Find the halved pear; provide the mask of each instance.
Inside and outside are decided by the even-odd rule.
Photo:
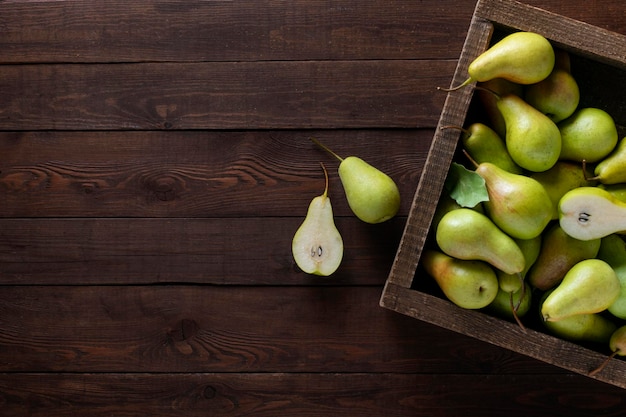
[[[343,258],[343,240],[334,222],[332,206],[328,194],[328,174],[322,163],[326,183],[324,193],[314,198],[310,203],[307,214],[303,222],[297,230],[292,241],[292,253],[296,263],[305,273],[322,276],[329,276],[337,270]]]
[[[580,187],[566,193],[559,202],[559,221],[562,228],[568,235],[580,240],[588,240],[601,238],[614,233],[624,233],[626,229],[626,203],[619,200],[602,188],[594,187]]]

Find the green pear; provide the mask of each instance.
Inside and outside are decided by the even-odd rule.
[[[563,339],[575,342],[584,342],[607,343],[617,326],[614,322],[600,314],[579,314],[565,318],[559,321],[545,321],[544,325],[550,333]]]
[[[494,79],[478,83],[474,93],[480,102],[481,107],[480,112],[486,116],[486,123],[498,134],[500,138],[504,138],[506,134],[506,128],[504,120],[500,111],[497,107],[497,101],[499,97],[509,93],[515,94],[522,97],[524,93],[523,86],[501,78],[494,78]]]
[[[343,254],[343,240],[335,225],[332,207],[328,194],[328,176],[325,168],[322,164],[326,180],[326,185],[323,194],[312,199],[305,218],[297,230],[292,241],[292,252],[295,262],[305,273],[323,276],[329,276],[337,270],[342,260]]]
[[[462,129],[461,141],[465,149],[472,159],[478,163],[485,162],[490,162],[498,166],[504,170],[518,174],[522,174],[522,169],[516,165],[510,156],[506,148],[504,140],[492,129],[488,126],[480,122],[476,122],[469,125],[466,129]]]
[[[477,81],[482,82],[497,78],[502,78],[520,84],[534,84],[548,77],[552,71],[555,64],[555,52],[550,42],[539,33],[519,31],[508,35],[491,46],[471,62],[468,68],[469,77],[460,85],[449,90],[456,90]]]
[[[313,142],[328,152],[340,161],[338,172],[341,180],[349,207],[357,217],[364,222],[374,224],[386,221],[394,217],[400,208],[400,192],[395,182],[389,176],[358,157],[354,156],[343,158],[315,139],[311,138]]]
[[[587,170],[583,168],[581,164],[576,164],[569,161],[557,161],[553,167],[546,171],[533,173],[529,176],[538,181],[546,190],[553,204],[552,216],[551,219],[555,220],[559,218],[558,204],[562,196],[567,192],[575,188],[586,186],[591,186],[596,183],[587,179],[592,176]]]
[[[597,258],[605,261],[613,268],[620,282],[620,292],[619,296],[613,304],[607,308],[612,315],[621,319],[626,319],[626,242],[619,236],[614,233],[601,239],[601,243]]]
[[[551,220],[553,209],[552,201],[544,187],[537,181],[527,176],[507,172],[488,162],[483,162],[476,167],[476,171],[485,181],[489,200],[482,203],[488,215],[498,227],[511,236],[518,239],[531,239],[539,235]]]
[[[541,251],[542,237],[539,235],[531,239],[514,239],[524,256],[525,262],[525,267],[520,273],[514,274],[507,274],[499,270],[496,271],[498,278],[500,289],[508,293],[513,293],[517,292],[521,289],[527,274],[531,267],[536,261]]]
[[[566,234],[557,222],[548,228],[542,235],[541,252],[527,274],[527,280],[533,287],[544,291],[552,288],[559,284],[570,269],[580,261],[587,259],[595,258],[599,250],[601,243],[601,239],[583,240],[578,240]]]
[[[561,151],[561,134],[557,125],[548,117],[527,103],[517,95],[511,94],[506,94],[497,101],[497,105],[505,121],[506,129],[505,141],[508,152],[516,164],[529,171],[540,172],[550,169],[558,161]]]
[[[626,203],[626,183],[620,183],[618,184],[598,184],[597,187],[605,190],[611,194],[612,196],[621,201]]]
[[[525,268],[525,261],[523,253],[515,241],[503,232],[486,216],[474,210],[466,208],[449,211],[442,217],[436,228],[436,241],[442,251],[448,255],[463,260],[479,260],[489,263],[494,267],[510,274],[520,273]]]
[[[580,162],[584,160],[588,163],[592,163],[597,162],[603,159],[611,153],[615,147],[619,139],[616,125],[613,118],[605,111],[599,108],[587,107],[578,110],[572,115],[558,124],[561,135],[562,143],[561,151],[559,159]]]
[[[563,50],[555,50],[555,64],[553,70],[547,78],[539,82],[526,87],[524,97],[526,102],[548,116],[552,121],[556,123],[569,117],[577,110],[580,99],[580,92],[578,84],[570,71],[570,62],[568,53]]]
[[[595,176],[591,180],[596,180],[604,184],[611,184],[626,183],[626,138],[622,138],[611,153],[597,164],[594,171]]]
[[[435,279],[439,287],[447,298],[459,307],[470,309],[479,309],[488,306],[494,299],[498,291],[498,282],[494,271],[489,265],[481,261],[456,259],[436,250],[427,250],[422,254],[421,261],[426,272]]]
[[[576,264],[568,271],[559,285],[546,297],[541,306],[541,314],[544,321],[558,321],[579,314],[592,314],[604,311],[618,298],[620,291],[620,283],[612,267],[607,263],[599,259],[586,259]]]
[[[532,304],[532,292],[530,286],[526,283],[524,283],[525,287],[523,290],[521,288],[514,292],[509,292],[505,291],[500,288],[496,296],[488,308],[492,312],[504,318],[518,320],[526,315],[530,309]]]
[[[559,222],[564,231],[569,235],[577,239],[586,240],[602,238],[613,233],[624,233],[626,229],[626,203],[621,201],[604,189],[597,187],[580,187],[567,192],[561,199],[559,203]]]

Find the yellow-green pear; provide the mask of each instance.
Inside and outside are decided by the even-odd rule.
[[[481,260],[490,264],[494,267],[510,274],[520,273],[525,268],[525,259],[521,250],[515,241],[503,232],[486,216],[474,210],[466,208],[453,210],[444,215],[436,226],[436,241],[442,251],[448,255],[462,260]]]
[[[526,86],[524,97],[527,103],[548,116],[550,119],[556,123],[567,118],[573,114],[578,107],[580,99],[580,92],[578,84],[570,71],[570,60],[567,52],[559,49],[555,51],[556,60],[553,70],[548,77],[537,83]]]
[[[597,187],[605,190],[611,194],[612,196],[621,201],[626,203],[626,183],[619,183],[617,184],[598,184]]]
[[[528,272],[539,256],[541,250],[542,240],[542,236],[539,235],[531,239],[514,239],[524,256],[525,262],[525,267],[520,273],[512,274],[507,274],[499,270],[496,271],[499,283],[500,289],[505,292],[509,293],[513,293],[517,292],[521,289]]]
[[[499,316],[517,321],[528,313],[532,305],[532,292],[529,284],[524,283],[524,289],[520,289],[514,292],[509,292],[505,291],[500,288],[495,298],[488,307],[489,311],[493,312]]]
[[[357,217],[364,222],[374,224],[386,221],[394,217],[399,210],[401,201],[399,189],[391,177],[358,157],[354,156],[343,158],[315,139],[311,138],[316,144],[338,159],[340,163],[338,171],[344,190],[349,207]]]
[[[620,282],[620,292],[619,296],[612,305],[608,307],[608,311],[613,315],[621,319],[626,319],[626,243],[623,238],[615,234],[612,234],[601,239],[601,243],[597,258],[605,261],[613,268]]]
[[[481,106],[481,111],[486,117],[485,123],[489,125],[499,136],[500,138],[504,138],[506,134],[506,128],[504,120],[497,106],[497,100],[503,95],[511,93],[523,97],[524,90],[522,85],[500,78],[496,78],[484,82],[478,83],[474,93],[478,99]]]
[[[468,309],[480,309],[489,305],[495,297],[498,291],[498,282],[494,271],[489,265],[481,261],[465,260],[456,259],[436,250],[427,250],[422,254],[421,262],[425,270],[436,282],[447,298],[457,306]]]
[[[579,262],[568,271],[559,285],[546,297],[541,306],[541,314],[544,321],[558,321],[575,315],[600,313],[605,310],[618,298],[620,291],[620,283],[612,267],[607,263],[599,259],[588,259]]]
[[[526,170],[534,172],[541,172],[550,169],[557,161],[561,153],[561,134],[558,127],[550,118],[527,103],[517,95],[511,94],[506,94],[497,101],[497,105],[505,121],[506,129],[505,141],[508,152],[515,163]]]
[[[518,174],[522,174],[522,169],[512,160],[506,148],[504,140],[492,129],[483,123],[477,122],[470,124],[466,129],[462,129],[461,141],[465,149],[472,159],[478,163],[487,162],[491,162],[504,170]]]
[[[568,317],[559,321],[545,321],[543,322],[548,331],[552,334],[568,341],[579,342],[607,343],[617,326],[614,322],[600,314],[580,314]]]
[[[611,153],[597,164],[594,171],[595,176],[591,180],[596,180],[604,184],[611,184],[626,183],[626,138],[622,138]]]
[[[292,242],[292,253],[295,261],[302,271],[309,274],[324,276],[329,276],[337,270],[343,258],[343,240],[335,225],[332,207],[328,194],[328,176],[324,167],[326,185],[323,194],[312,199],[308,209],[306,217],[295,233]]]
[[[497,78],[502,78],[520,84],[531,84],[539,82],[549,76],[555,64],[555,52],[550,42],[543,36],[537,33],[520,31],[506,36],[491,46],[471,62],[468,68],[469,77],[460,85],[449,90],[455,90],[477,81],[482,82]]]
[[[552,216],[551,220],[557,220],[559,216],[558,208],[558,204],[562,196],[567,192],[573,189],[584,186],[592,186],[596,183],[587,179],[593,175],[588,170],[584,169],[582,164],[578,164],[568,161],[557,161],[553,167],[546,171],[531,173],[529,176],[539,182],[546,190],[553,204]]]
[[[544,291],[552,288],[558,285],[570,269],[580,261],[587,259],[595,258],[598,253],[601,243],[601,239],[583,240],[579,240],[572,237],[565,233],[558,223],[554,223],[542,235],[542,249],[535,262],[527,273],[527,280],[533,287]]]
[[[559,203],[559,222],[564,231],[569,235],[579,240],[588,240],[602,238],[613,233],[624,233],[626,229],[626,203],[619,200],[606,190],[598,187],[580,187],[567,192],[561,199]]]
[[[527,176],[511,173],[503,170],[491,163],[485,162],[476,166],[476,171],[485,181],[489,200],[483,203],[486,213],[498,227],[511,236],[518,239],[531,239],[541,234],[552,218],[553,206],[551,199],[544,187],[537,181]]]
[[[561,135],[562,144],[559,159],[580,162],[584,160],[588,163],[595,163],[607,157],[614,149],[619,139],[616,125],[613,118],[605,111],[599,108],[585,107],[578,110],[572,115],[558,124]]]

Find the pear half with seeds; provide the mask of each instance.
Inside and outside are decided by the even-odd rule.
[[[331,202],[328,196],[328,174],[322,163],[326,184],[323,194],[314,198],[310,203],[306,217],[294,235],[292,242],[292,253],[296,263],[305,273],[322,276],[329,276],[337,270],[343,258],[343,240],[334,222],[333,212]]]
[[[559,201],[559,221],[562,228],[568,235],[580,240],[588,240],[602,238],[613,233],[626,234],[626,203],[619,200],[607,191],[598,187],[579,187],[567,192]]]

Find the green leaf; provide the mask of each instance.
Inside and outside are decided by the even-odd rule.
[[[453,162],[450,169],[444,185],[450,196],[462,207],[474,207],[481,202],[490,200],[487,191],[484,179],[474,171],[466,169],[463,165]]]

